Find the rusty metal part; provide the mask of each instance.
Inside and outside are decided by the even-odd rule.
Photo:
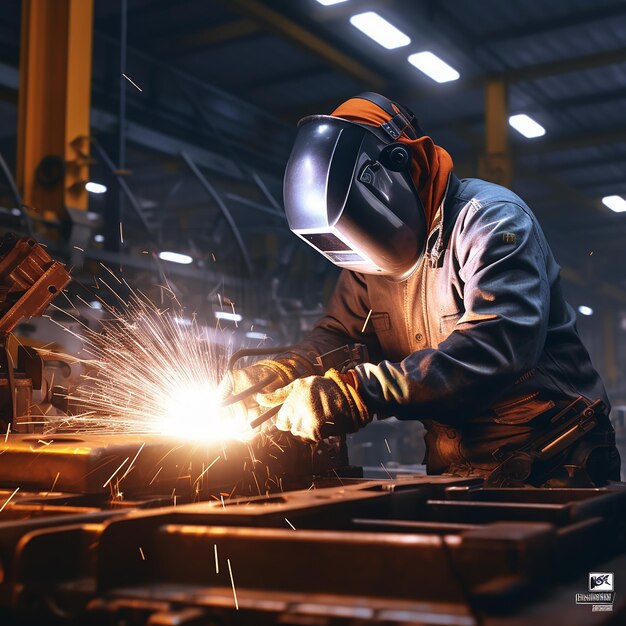
[[[0,335],[5,335],[13,330],[17,324],[25,318],[41,315],[49,304],[70,281],[70,276],[61,263],[54,261],[34,239],[28,237],[17,240],[13,234],[7,234],[0,244]]]
[[[32,349],[19,346],[18,352],[18,364],[16,370],[7,343],[8,335],[20,321],[43,313],[48,305],[69,282],[71,278],[61,263],[54,261],[38,243],[30,237],[19,239],[9,232],[0,242],[0,425],[3,430],[10,427],[21,432],[32,432],[36,429],[29,417],[33,389],[41,389],[43,376],[43,359]]]
[[[284,433],[275,432],[270,435],[260,435],[248,442],[201,443],[154,435],[100,435],[56,434],[48,436],[34,435],[10,435],[4,444],[0,442],[0,485],[7,488],[50,490],[52,483],[58,491],[76,494],[122,494],[126,497],[140,498],[164,494],[168,499],[174,488],[180,503],[222,492],[244,495],[259,495],[311,484],[311,477],[335,471],[344,472],[348,466],[345,444],[337,437],[314,444],[302,442]]]
[[[0,523],[0,558],[11,575],[0,583],[0,606],[10,606],[14,614],[37,623],[125,624],[324,624],[413,624],[471,626],[579,623],[584,610],[587,624],[604,624],[603,616],[575,604],[575,593],[587,591],[588,571],[613,571],[617,580],[626,575],[626,558],[623,534],[626,516],[626,490],[622,484],[600,489],[485,489],[477,478],[420,476],[394,480],[319,479],[312,489],[260,497],[234,498],[154,509],[128,510],[96,510],[94,503],[54,494],[46,505],[45,494],[24,494],[14,498],[8,522]],[[612,618],[618,624],[626,613],[626,596],[615,594]]]

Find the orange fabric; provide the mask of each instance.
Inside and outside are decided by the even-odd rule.
[[[411,175],[426,214],[426,220],[430,231],[436,212],[443,199],[453,164],[452,158],[446,150],[439,146],[435,145],[430,137],[424,136],[413,141],[404,134],[397,141],[409,146],[412,153]],[[390,120],[390,116],[379,107],[370,101],[359,98],[352,98],[343,103],[333,111],[330,115],[355,122],[377,126]]]

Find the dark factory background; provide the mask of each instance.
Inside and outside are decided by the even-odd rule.
[[[223,329],[222,338],[234,346],[283,345],[297,340],[318,318],[339,271],[289,232],[283,212],[281,180],[298,119],[310,113],[328,113],[341,101],[363,90],[376,90],[413,108],[427,132],[451,153],[459,176],[478,176],[510,186],[525,199],[538,216],[560,264],[567,299],[578,312],[578,328],[607,387],[613,406],[612,417],[620,442],[626,434],[626,198],[626,2],[612,0],[499,1],[427,0],[95,0],[93,15],[76,9],[69,33],[62,16],[71,2],[49,2],[47,10],[58,14],[58,30],[43,32],[34,11],[29,15],[18,0],[3,0],[0,12],[0,224],[3,230],[34,234],[54,256],[67,263],[75,280],[66,294],[79,315],[86,315],[84,286],[108,266],[120,271],[129,284],[158,297],[157,285],[168,284],[190,315]],[[416,458],[412,434],[394,423],[366,430],[352,441],[355,459],[377,466],[383,438],[396,438],[401,462]],[[66,339],[42,319],[21,324],[16,334],[37,346],[50,341],[69,351]],[[374,12],[402,31],[380,31],[389,38],[381,44],[365,34]],[[65,170],[64,198],[55,185]],[[84,122],[65,122],[67,109]],[[45,151],[63,156],[39,163]]]

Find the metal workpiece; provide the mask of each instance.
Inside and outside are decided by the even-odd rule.
[[[619,484],[601,489],[488,489],[476,478],[418,476],[392,480],[369,480],[330,476],[314,478],[310,488],[252,497],[233,497],[157,507],[158,499],[96,503],[101,496],[17,493],[6,509],[14,521],[0,522],[0,548],[6,575],[0,587],[0,602],[14,614],[41,623],[54,617],[61,623],[105,624],[158,624],[311,624],[361,623],[383,624],[527,624],[531,613],[535,624],[566,623],[576,615],[575,593],[586,589],[587,571],[626,572],[623,537],[626,520],[626,491]],[[624,614],[626,603],[615,595],[613,617]],[[604,624],[603,617],[592,613],[589,624]],[[16,519],[30,509],[30,520]]]
[[[311,484],[311,477],[335,471],[345,471],[348,466],[345,443],[338,438],[331,438],[316,444],[302,442],[284,433],[275,432],[270,435],[262,434],[247,442],[231,441],[218,444],[177,440],[170,437],[155,435],[54,434],[49,436],[35,435],[11,435],[0,447],[0,485],[6,488],[16,487],[74,494],[94,494],[121,500],[132,496],[142,498],[163,494],[169,499],[173,489],[178,502],[193,501],[200,497],[225,491],[227,495],[258,495]]]

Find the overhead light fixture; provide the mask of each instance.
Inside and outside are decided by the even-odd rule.
[[[101,234],[96,234],[94,237],[94,241],[98,243],[102,243],[105,241],[105,237]]]
[[[268,338],[267,337],[266,333],[259,332],[255,331],[250,331],[246,332],[246,337],[252,339],[264,340]]]
[[[191,319],[187,318],[175,317],[174,319],[174,323],[180,326],[187,327],[191,326],[193,323]]]
[[[97,310],[101,310],[103,307],[101,302],[97,300],[94,300],[89,303],[90,308]]]
[[[222,320],[231,321],[236,323],[242,321],[242,317],[239,313],[235,313],[220,311],[216,311],[215,316],[218,320]]]
[[[19,208],[15,207],[11,209],[11,214],[14,216],[18,217],[22,215],[22,211]]]
[[[430,51],[425,51],[413,54],[408,57],[408,61],[414,66],[433,80],[439,83],[443,83],[457,80],[460,76],[459,72]]]
[[[606,206],[611,210],[618,213],[626,212],[626,199],[621,196],[617,195],[610,195],[602,198],[602,203]]]
[[[581,305],[578,307],[578,311],[581,315],[585,316],[589,316],[593,315],[594,310],[590,307],[585,305]]]
[[[105,185],[91,181],[90,181],[85,184],[85,188],[88,192],[96,194],[102,194],[107,191],[107,187]]]
[[[409,44],[411,40],[408,36],[382,17],[377,12],[370,11],[352,16],[350,19],[351,24],[380,45],[387,49],[393,49],[405,46]]]
[[[347,1],[345,0],[317,0],[317,2],[325,6],[329,6]]]
[[[536,138],[545,135],[546,129],[526,114],[517,114],[509,117],[509,124],[522,135],[528,138]]]
[[[180,264],[189,264],[193,262],[193,258],[191,256],[184,254],[168,251],[164,251],[159,253],[158,257],[162,260]]]

